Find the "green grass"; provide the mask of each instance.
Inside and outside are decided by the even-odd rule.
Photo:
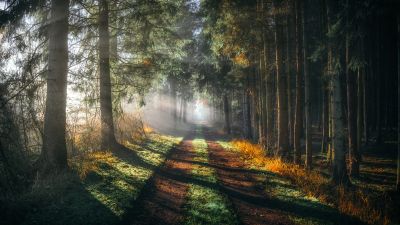
[[[227,225],[232,225],[239,224],[238,220],[232,209],[232,207],[226,196],[221,193],[217,188],[211,188],[213,187],[217,187],[217,180],[215,171],[213,168],[197,164],[195,164],[191,174],[194,179],[203,181],[209,183],[210,185],[205,186],[197,184],[190,184],[190,185],[187,197],[185,225],[198,225],[202,224],[213,225],[218,225],[222,224]],[[195,162],[208,163],[208,157],[207,144],[204,139],[198,138],[192,141],[193,147],[196,153]]]
[[[104,152],[94,153],[74,158],[70,160],[71,171],[61,175],[42,181],[37,181],[31,190],[13,201],[9,201],[5,215],[0,224],[86,224],[114,224],[118,223],[134,199],[136,199],[145,183],[153,175],[153,169],[159,166],[164,162],[166,155],[171,148],[180,142],[181,138],[162,136],[153,134],[145,143],[139,144],[127,144],[129,148],[136,152],[140,159],[153,167],[143,167],[136,164],[129,158],[120,158],[110,153]]]

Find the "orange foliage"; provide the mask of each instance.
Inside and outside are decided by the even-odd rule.
[[[236,55],[233,60],[235,63],[246,67],[250,65],[249,59],[247,57],[244,53],[240,53]]]
[[[279,174],[292,180],[294,183],[303,185],[307,187],[307,194],[315,197],[319,197],[323,193],[319,193],[318,188],[328,183],[329,181],[316,171],[306,171],[299,166],[294,164],[282,161],[280,158],[273,157],[269,157],[265,155],[265,151],[259,145],[251,143],[245,140],[235,140],[231,142],[235,148],[239,149],[243,157],[252,164],[260,168],[263,168],[269,171]],[[324,190],[319,190],[322,192]]]
[[[145,58],[145,60],[144,58],[142,62],[145,67],[148,67],[152,65],[152,62],[150,58]]]
[[[147,138],[146,134],[152,129],[149,127],[146,128],[146,126],[141,119],[141,118],[140,114],[136,113],[126,113],[122,116],[120,116],[116,122],[117,126],[116,133],[117,140],[121,143],[141,142],[147,139]]]
[[[84,180],[89,173],[92,172],[99,170],[99,164],[102,163],[112,164],[117,162],[117,159],[113,156],[111,152],[107,151],[97,151],[95,152],[85,153],[77,156],[69,160],[69,163],[71,167],[76,168],[76,170],[81,180]]]
[[[287,178],[309,196],[316,197],[322,202],[335,205],[338,209],[342,213],[356,217],[365,222],[371,224],[388,224],[391,222],[388,215],[388,212],[382,208],[381,203],[382,199],[374,198],[368,191],[358,187],[349,188],[345,188],[341,186],[337,187],[332,184],[329,179],[324,177],[319,171],[307,171],[299,166],[291,163],[285,162],[278,158],[265,156],[265,152],[260,145],[254,144],[246,140],[233,140],[231,143],[241,154],[244,159],[252,165],[281,175],[286,178]],[[389,204],[387,200],[385,204]]]
[[[144,124],[143,129],[143,131],[147,134],[155,132],[154,131],[154,129],[150,126],[146,124]]]

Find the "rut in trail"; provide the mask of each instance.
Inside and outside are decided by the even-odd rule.
[[[207,142],[208,146],[210,162],[211,166],[215,168],[222,192],[226,194],[231,201],[236,212],[242,224],[249,225],[272,224],[294,224],[288,217],[286,214],[278,210],[270,209],[268,205],[269,200],[265,194],[262,186],[260,186],[261,175],[259,173],[246,169],[246,165],[236,153],[223,149],[218,143],[211,141],[215,134],[207,133],[206,137],[209,137]]]
[[[192,149],[192,135],[190,135],[183,140],[179,146],[173,149],[163,166],[157,170],[149,182],[144,188],[141,194],[134,203],[132,210],[128,213],[128,217],[124,220],[123,224],[138,225],[162,225],[182,224],[184,217],[183,209],[187,192],[188,192],[189,184],[181,179],[172,179],[175,177],[184,177],[189,175],[190,173],[192,165],[185,161],[190,161],[194,156]]]

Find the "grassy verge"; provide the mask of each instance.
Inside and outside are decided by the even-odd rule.
[[[206,166],[202,166],[208,163],[208,157],[207,144],[204,139],[194,139],[192,143],[197,156],[193,160],[200,163],[203,165],[195,164],[192,173],[192,178],[206,182],[211,185],[204,186],[197,184],[191,184],[189,188],[187,199],[186,212],[185,225],[198,225],[202,224],[213,225],[218,225],[222,224],[227,225],[234,225],[239,223],[227,198],[216,189],[217,185],[217,180],[215,170]]]
[[[120,158],[109,152],[96,152],[84,154],[69,160],[71,171],[61,175],[44,180],[35,182],[31,190],[13,201],[7,203],[8,208],[3,219],[0,224],[105,224],[114,224],[118,222],[129,207],[131,202],[137,197],[144,184],[151,176],[153,172],[152,168],[159,166],[163,162],[168,151],[179,142],[180,138],[152,134],[143,144],[128,144],[127,146],[139,156],[141,160],[154,167],[144,167],[134,164],[130,158]]]
[[[331,184],[328,178],[324,177],[319,171],[306,171],[299,166],[289,163],[284,162],[279,159],[265,156],[264,152],[258,145],[242,140],[235,140],[229,143],[219,143],[226,148],[230,148],[240,153],[242,158],[250,164],[254,168],[265,170],[280,175],[288,180],[302,191],[307,197],[316,199],[320,202],[334,207],[344,214],[355,217],[366,223],[373,224],[388,224],[392,223],[387,207],[383,207],[383,205],[393,205],[388,201],[394,201],[384,197],[379,200],[376,196],[371,196],[366,189],[357,186],[347,189],[340,187],[336,187]],[[392,211],[397,209],[393,208]]]

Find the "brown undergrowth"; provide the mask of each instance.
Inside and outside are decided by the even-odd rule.
[[[394,222],[396,206],[396,200],[394,200],[392,194],[382,193],[378,195],[359,185],[353,185],[350,187],[336,186],[331,183],[330,179],[324,176],[317,170],[307,171],[300,166],[292,163],[285,162],[276,157],[270,157],[265,155],[265,151],[258,145],[245,140],[234,140],[230,143],[236,150],[240,152],[242,157],[253,166],[259,168],[278,174],[290,180],[295,185],[308,195],[317,198],[322,202],[336,207],[341,213],[353,216],[369,224],[390,224]]]

